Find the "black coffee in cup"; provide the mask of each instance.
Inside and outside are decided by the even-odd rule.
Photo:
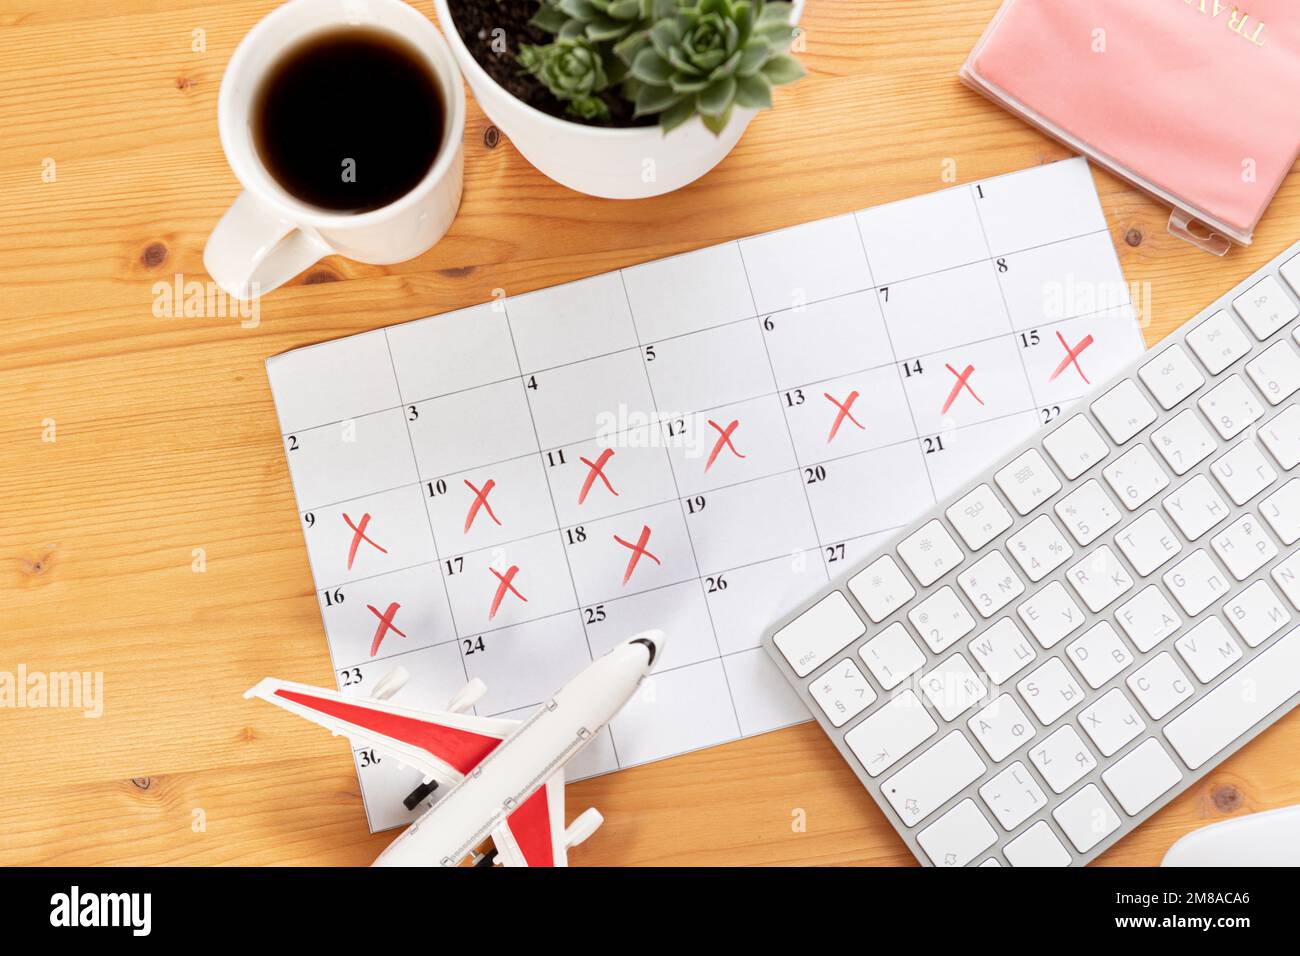
[[[443,142],[445,113],[444,98],[431,65],[412,45],[394,33],[370,27],[341,27],[310,35],[285,51],[264,77],[254,97],[252,113],[254,143],[264,165],[281,188],[300,201],[333,212],[363,212],[384,207],[412,190],[432,168]]]

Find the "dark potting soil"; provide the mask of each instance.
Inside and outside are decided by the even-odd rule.
[[[656,116],[633,119],[633,105],[620,97],[614,88],[603,92],[602,97],[609,108],[609,119],[586,121],[566,112],[566,104],[560,101],[544,86],[518,66],[515,56],[520,43],[543,45],[553,40],[551,35],[529,24],[539,5],[538,0],[447,0],[458,32],[475,59],[496,82],[518,99],[543,112],[571,122],[610,127],[647,126],[657,122]],[[504,53],[493,50],[493,30],[503,30],[507,48]]]

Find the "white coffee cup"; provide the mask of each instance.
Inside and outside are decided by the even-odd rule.
[[[463,176],[463,144],[466,104],[461,78],[445,41],[429,19],[400,0],[291,0],[265,17],[243,38],[228,64],[218,96],[218,125],[223,150],[243,190],[212,231],[204,251],[204,267],[222,289],[241,300],[271,291],[327,255],[336,253],[364,263],[389,264],[415,257],[432,247],[449,229],[461,200]],[[343,213],[321,209],[298,200],[277,183],[264,166],[255,149],[251,113],[260,82],[288,49],[310,34],[347,25],[378,28],[401,36],[428,61],[444,97],[444,127],[440,151],[428,173],[413,189],[385,207],[361,213]]]

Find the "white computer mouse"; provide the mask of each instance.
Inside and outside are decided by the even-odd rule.
[[[1162,861],[1162,866],[1300,866],[1300,806],[1293,806],[1231,819],[1199,829],[1179,839],[1168,851]]]

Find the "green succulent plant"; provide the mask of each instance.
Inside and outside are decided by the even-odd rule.
[[[598,95],[610,86],[601,52],[585,37],[559,38],[548,45],[521,45],[517,57],[519,65],[538,79],[559,99],[565,103],[568,111],[584,119],[603,119],[609,115],[608,106]]]
[[[790,23],[792,3],[760,0],[542,0],[532,23],[557,37],[550,45],[521,47],[518,62],[567,105],[568,111],[585,119],[606,119],[609,107],[597,94],[612,88],[634,106],[634,117],[657,116],[665,134],[698,114],[705,126],[717,135],[727,126],[735,107],[770,108],[772,87],[789,83],[805,75],[797,61],[786,52],[796,32]]]
[[[796,60],[785,52],[795,35],[790,20],[792,5],[786,2],[765,3],[761,0],[701,0],[693,6],[678,9],[674,16],[657,21],[639,45],[626,44],[618,53],[631,65],[625,93],[631,93],[638,115],[659,115],[661,127],[667,132],[699,113],[704,125],[716,134],[726,127],[735,106],[763,109],[772,106],[771,87],[795,81],[805,74]]]

